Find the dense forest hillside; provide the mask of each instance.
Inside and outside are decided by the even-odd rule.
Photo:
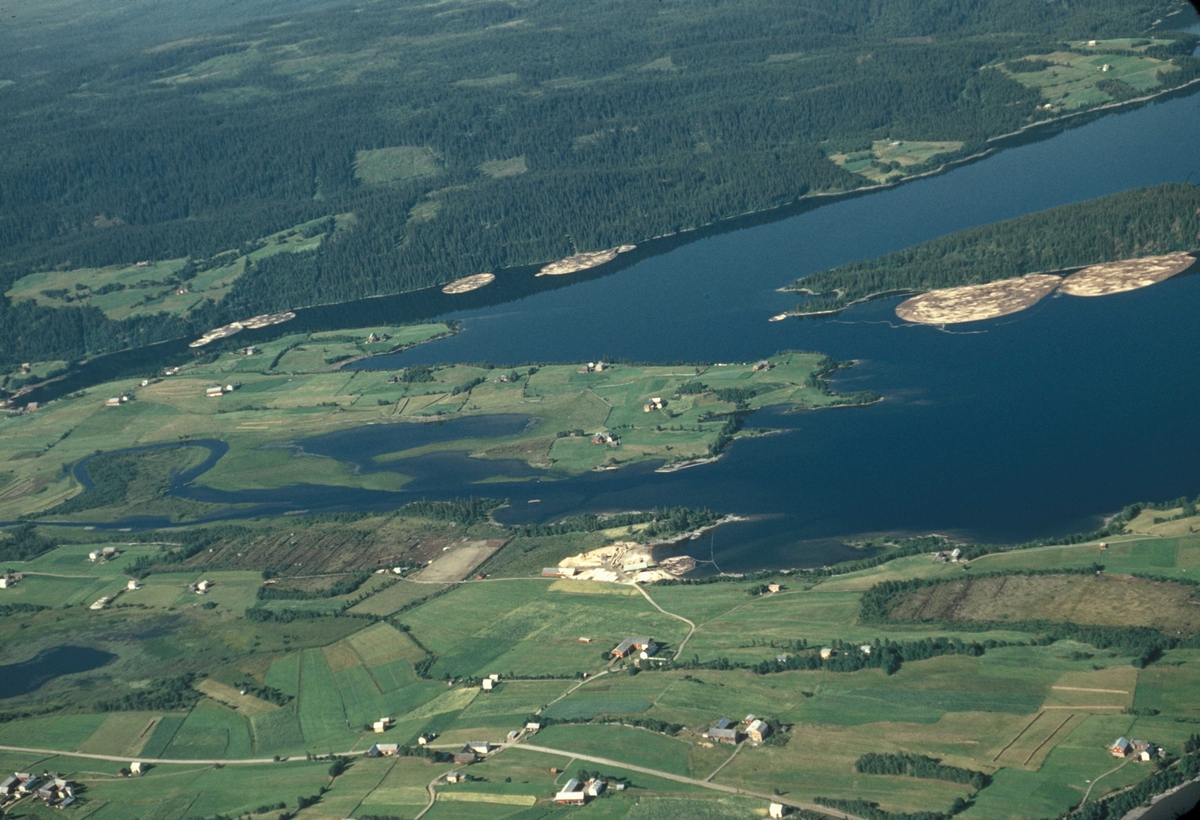
[[[1,134],[7,160],[0,168],[0,294],[31,273],[190,258],[198,263],[321,217],[353,213],[352,228],[329,235],[311,252],[278,254],[249,263],[219,301],[201,301],[184,315],[148,312],[117,320],[89,306],[52,307],[32,301],[0,300],[0,363],[67,359],[190,333],[254,313],[419,288],[499,266],[530,264],[696,227],[731,215],[783,205],[809,192],[852,189],[868,181],[829,160],[831,153],[867,150],[878,139],[961,142],[957,156],[977,150],[985,139],[1045,116],[1039,91],[990,66],[1068,46],[1071,39],[1136,35],[1179,5],[1178,0],[1094,0],[1064,5],[1031,0],[853,0],[832,6],[823,0],[679,0],[635,3],[600,0],[587,8],[547,1],[429,4],[406,1],[348,5],[165,44],[44,76],[0,82]],[[1173,87],[1200,74],[1191,35],[1157,33],[1156,59],[1172,61],[1157,82]],[[957,153],[929,158],[934,167]]]
[[[948,235],[869,261],[854,263],[822,271],[797,281],[792,288],[815,295],[797,308],[798,313],[814,313],[840,309],[878,293],[921,291],[1007,279],[1035,272],[1056,270],[1200,248],[1200,187],[1173,183],[1143,188],[1052,209]]]

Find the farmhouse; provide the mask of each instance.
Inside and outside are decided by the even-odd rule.
[[[0,575],[0,589],[5,589],[13,586],[24,577],[21,573],[13,573]]]
[[[653,655],[657,650],[657,645],[648,637],[628,637],[623,640],[612,650],[611,654],[618,658],[625,658],[635,651],[640,652],[645,652],[649,655]]]
[[[777,593],[781,591],[781,585],[776,583],[772,583],[767,585],[767,589],[769,593]]]
[[[822,660],[828,660],[836,655],[836,650],[830,647],[825,647],[820,650],[820,656]]]
[[[583,787],[579,780],[575,778],[571,778],[555,796],[555,802],[561,804],[575,804],[582,805],[586,800],[586,795]]]
[[[399,744],[387,743],[375,743],[370,748],[367,753],[369,757],[394,756],[398,753]]]
[[[9,796],[17,790],[19,781],[15,774],[0,782],[0,796]]]
[[[466,781],[468,779],[466,775],[456,771],[447,772],[446,778],[447,782],[453,784]]]
[[[121,397],[111,397],[106,400],[105,405],[109,407],[120,406],[121,402]]]
[[[139,589],[141,585],[139,581],[135,579],[130,579],[127,583],[126,589],[130,591],[135,591]]]
[[[494,747],[489,742],[479,741],[469,741],[465,747],[480,755],[486,755],[492,751]]]
[[[772,802],[769,806],[769,811],[768,816],[771,818],[782,818],[786,816],[790,813],[790,808],[783,805],[783,804]]]
[[[643,407],[643,411],[647,413],[657,410],[661,410],[664,406],[664,400],[660,397],[651,397]]]
[[[458,752],[454,756],[454,763],[460,765],[466,765],[476,762],[477,758],[476,752],[472,748],[470,744],[467,744]]]
[[[142,761],[132,761],[129,767],[132,774],[143,774],[145,770]]]
[[[771,728],[768,724],[761,720],[756,719],[749,722],[746,729],[747,736],[752,742],[759,743],[763,742],[771,733]]]
[[[1110,753],[1115,757],[1124,757],[1132,751],[1132,745],[1128,739],[1124,737],[1120,737],[1110,746]]]
[[[723,728],[711,727],[706,731],[705,736],[709,739],[717,742],[735,745],[740,741],[740,732],[735,728]]]
[[[211,386],[206,388],[205,395],[207,397],[221,397],[224,392],[223,388],[220,386]]]

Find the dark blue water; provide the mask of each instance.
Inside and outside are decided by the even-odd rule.
[[[73,646],[57,646],[43,651],[28,661],[0,666],[0,699],[15,697],[34,691],[53,679],[66,675],[89,671],[102,667],[116,659],[116,655],[89,647]]]

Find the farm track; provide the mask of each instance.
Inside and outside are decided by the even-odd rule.
[[[656,609],[661,613],[684,622],[689,625],[689,633],[680,644],[672,658],[672,660],[678,659],[687,643],[697,630],[697,625],[692,621],[680,615],[668,611],[662,608],[639,584],[631,582],[630,585],[637,589],[646,600]]]

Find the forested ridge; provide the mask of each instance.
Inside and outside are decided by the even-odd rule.
[[[250,266],[226,297],[183,318],[164,315],[114,321],[90,307],[46,308],[0,300],[0,363],[77,357],[187,334],[255,313],[419,288],[496,267],[530,264],[692,228],[739,213],[783,205],[809,192],[852,189],[866,182],[829,162],[827,153],[866,147],[876,138],[961,140],[964,154],[1037,118],[1038,93],[985,66],[1050,48],[1069,38],[1119,36],[1142,31],[1177,5],[1166,0],[1093,0],[1072,4],[955,0],[852,0],[832,6],[821,0],[701,0],[632,4],[607,0],[588,6],[527,0],[502,4],[367,3],[242,26],[233,32],[181,41],[0,88],[6,161],[0,168],[0,293],[31,271],[186,257],[201,259],[323,215],[353,212],[357,222],[310,253],[280,254]],[[1195,75],[1190,34],[1181,37],[1170,84]],[[419,166],[359,153],[407,146],[428,160]],[[491,172],[484,163],[522,159],[507,172]],[[383,179],[362,173],[368,160],[383,164]]]
[[[1200,188],[1189,184],[1168,183],[1085,201],[951,234],[872,260],[850,264],[818,272],[796,282],[793,288],[815,294],[796,309],[802,313],[836,310],[876,294],[899,291],[921,291],[1007,279],[1041,271],[1049,271],[1200,248]]]

